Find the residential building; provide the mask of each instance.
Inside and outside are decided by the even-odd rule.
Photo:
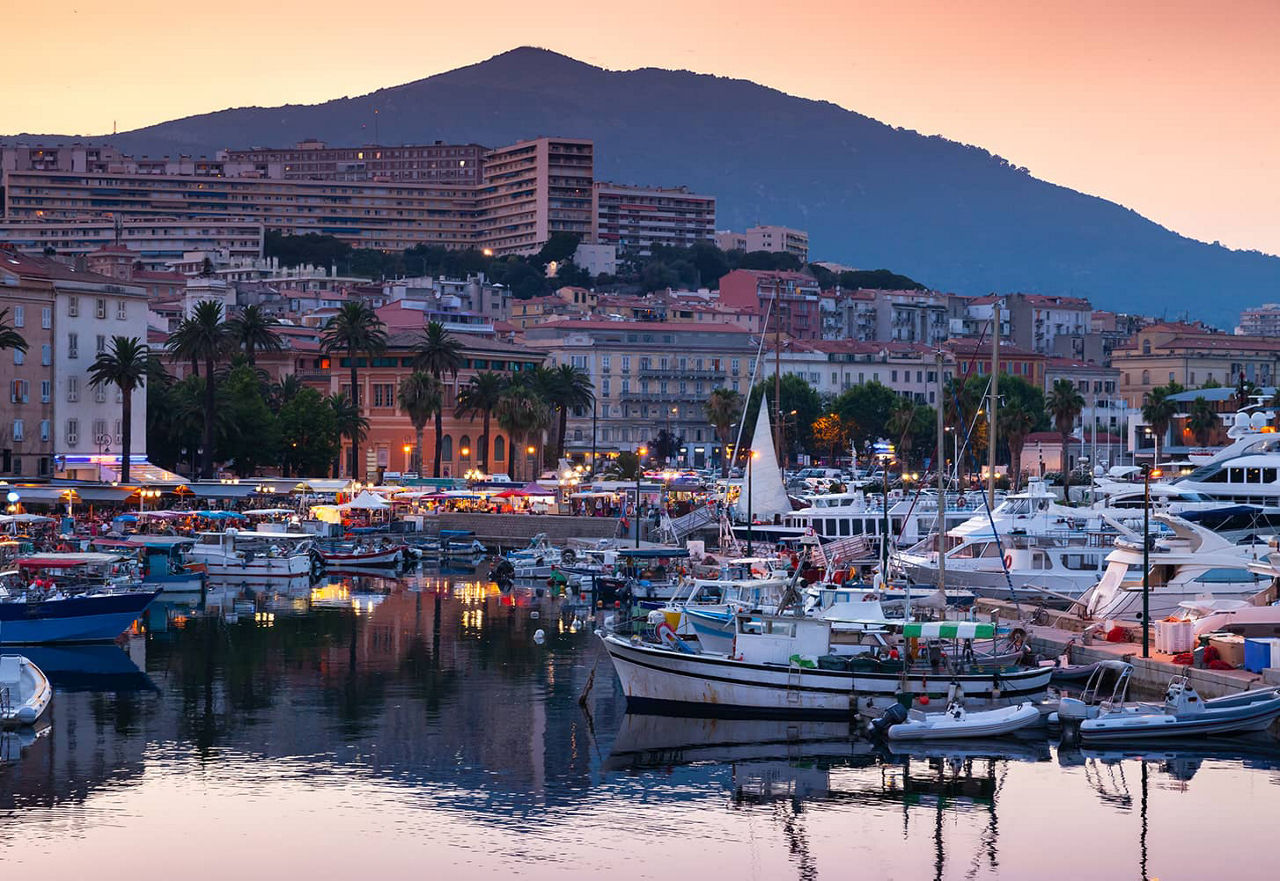
[[[966,298],[964,312],[952,322],[952,335],[989,338],[991,318],[995,302],[1001,304],[1001,339],[1019,348],[1047,355],[1059,353],[1058,338],[1083,339],[1091,332],[1092,308],[1088,301],[1080,298],[1016,293]]]
[[[705,404],[713,388],[725,387],[747,394],[756,365],[751,331],[735,325],[670,321],[631,321],[588,319],[563,319],[530,325],[523,334],[527,345],[547,352],[549,366],[572,364],[591,375],[597,398],[596,409],[570,413],[565,448],[578,459],[635,449],[647,443],[663,428],[685,440],[685,460],[698,468],[718,460],[720,448],[705,416]]]
[[[544,137],[489,151],[483,159],[483,182],[479,188],[478,209],[478,238],[480,247],[495,254],[534,253],[556,233],[571,233],[590,243],[593,226],[593,144],[591,140]]]
[[[1120,373],[1118,369],[1068,358],[1048,357],[1044,363],[1044,390],[1047,397],[1058,380],[1070,381],[1084,400],[1084,408],[1075,423],[1075,429],[1083,431],[1085,439],[1089,439],[1095,430],[1112,432],[1123,431],[1127,418],[1127,407],[1119,395]]]
[[[633,186],[596,181],[593,188],[594,241],[598,243],[615,245],[619,252],[649,256],[654,246],[689,247],[698,242],[715,241],[716,197],[692,193],[685,187],[666,188]]]
[[[912,343],[847,340],[783,340],[780,361],[781,373],[798,375],[823,395],[835,396],[863,383],[877,382],[917,402],[937,406],[937,348]],[[943,351],[943,381],[949,380],[954,375],[955,359],[951,352]],[[772,365],[772,337],[765,336],[766,366]]]
[[[1042,354],[1003,343],[999,347],[999,372],[1023,379],[1037,387],[1043,388],[1046,358]],[[957,375],[965,379],[971,375],[990,376],[992,349],[990,341],[959,338],[949,340],[945,345],[955,357]]]
[[[716,233],[715,238],[717,245],[723,250],[762,251],[774,253],[789,253],[795,255],[802,264],[808,262],[809,241],[808,232],[783,226],[769,225],[758,225],[748,229],[745,233],[722,231]]]
[[[28,347],[25,353],[18,350],[0,351],[0,381],[4,389],[0,413],[0,477],[47,477],[52,473],[54,452],[53,427],[53,359],[55,294],[52,282],[40,266],[7,250],[0,250],[0,309],[7,310],[7,321],[24,338]]]
[[[83,256],[117,243],[128,247],[146,270],[161,270],[187,252],[197,250],[215,251],[233,258],[261,258],[265,231],[261,222],[215,218],[203,218],[197,221],[178,217],[115,217],[97,216],[55,217],[40,216],[33,219],[0,220],[0,241],[8,242],[22,252],[38,256],[51,249],[61,256],[72,257]]]
[[[1095,310],[1091,313],[1089,325],[1086,332],[1077,334],[1058,334],[1054,340],[1054,355],[1100,364],[1110,364],[1112,353],[1116,347],[1125,344],[1141,327],[1154,322],[1144,316]]]
[[[400,382],[412,372],[421,331],[393,330],[388,336],[388,349],[373,358],[357,357],[359,396],[362,413],[370,422],[369,434],[360,447],[364,451],[357,476],[371,480],[383,471],[402,472],[408,469],[416,439],[408,417],[399,409],[397,393]],[[544,361],[544,352],[468,333],[455,333],[454,337],[462,344],[463,364],[457,375],[444,377],[442,452],[442,476],[460,476],[482,464],[484,445],[481,417],[457,417],[458,390],[480,371],[491,371],[507,375],[535,368]],[[490,424],[489,471],[506,471],[512,455],[524,455],[522,450],[512,450],[511,440],[494,419]],[[330,393],[350,393],[350,360],[345,356],[321,359],[328,371]],[[434,423],[429,423],[424,433],[422,454],[423,468],[429,475],[433,460],[435,440]],[[341,475],[349,476],[350,445],[344,441]]]
[[[1266,336],[1280,337],[1280,304],[1268,303],[1244,310],[1241,314],[1240,323],[1235,330],[1238,335]]]
[[[1112,365],[1120,370],[1120,392],[1131,408],[1141,407],[1152,388],[1176,382],[1187,388],[1216,385],[1234,388],[1242,379],[1260,386],[1272,386],[1280,374],[1280,338],[1229,334],[1209,331],[1200,326],[1176,322],[1164,322],[1142,328],[1125,344],[1112,352]]]
[[[382,146],[374,144],[355,147],[332,147],[320,140],[308,139],[287,148],[259,148],[219,151],[218,158],[242,168],[250,167],[257,176],[289,180],[311,180],[369,182],[411,182],[444,183],[463,186],[478,186],[481,180],[482,161],[487,148],[477,144],[445,144],[441,140],[429,145]]]
[[[764,333],[778,331],[782,334],[797,339],[820,339],[823,335],[820,286],[812,276],[797,272],[738,269],[730,272],[720,279],[719,299],[721,307],[762,316]]]
[[[937,346],[952,335],[951,318],[954,296],[930,291],[855,290],[833,292],[828,312],[824,316],[824,337],[828,339],[851,339],[863,341],[887,341]]]

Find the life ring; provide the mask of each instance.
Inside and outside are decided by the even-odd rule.
[[[1011,553],[1006,553],[1003,558],[1003,563],[1005,568],[1007,569],[1011,568],[1012,564],[1012,557]]]
[[[664,620],[655,627],[655,634],[660,642],[670,647],[676,647],[679,640],[674,630],[668,621]]]
[[[1026,632],[1023,628],[1015,628],[1010,632],[1009,641],[1010,646],[1015,650],[1021,650],[1025,644]]]
[[[561,563],[572,565],[577,561],[577,554],[572,548],[567,548],[561,552]]]
[[[869,602],[875,600],[875,596],[874,593],[867,592],[862,597],[862,602]]]
[[[967,503],[965,497],[959,497],[956,501],[955,505],[957,509],[963,509],[967,507]]]

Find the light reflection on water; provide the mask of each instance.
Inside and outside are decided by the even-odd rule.
[[[6,736],[0,773],[0,857],[7,866],[36,869],[45,877],[220,878],[227,876],[345,878],[374,872],[468,878],[513,874],[534,878],[653,878],[688,872],[738,878],[1117,878],[1270,877],[1255,847],[1280,811],[1280,755],[1268,747],[1228,744],[1209,754],[1150,750],[1143,756],[1061,749],[1033,740],[893,752],[850,737],[847,725],[630,717],[584,611],[521,594],[506,597],[474,578],[411,578],[397,584],[357,577],[331,578],[295,597],[258,597],[242,623],[197,619],[145,643],[145,677],[115,648],[45,652],[41,659],[60,686],[47,733],[26,744]],[[585,714],[577,699],[595,671]]]

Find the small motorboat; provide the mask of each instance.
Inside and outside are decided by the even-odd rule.
[[[1101,705],[1096,715],[1079,723],[1080,740],[1085,743],[1145,740],[1155,738],[1181,738],[1225,735],[1264,730],[1280,715],[1280,688],[1256,689],[1204,701],[1190,684],[1186,674],[1173,677],[1162,704],[1114,707],[1108,704]]]
[[[47,709],[52,699],[52,688],[46,675],[24,655],[0,655],[0,725],[8,727],[33,725]]]
[[[888,725],[885,733],[890,740],[944,740],[951,741],[969,738],[988,738],[1009,734],[1034,724],[1040,720],[1040,713],[1034,703],[1027,701],[1011,706],[975,711],[966,710],[962,700],[953,700],[942,713],[928,713],[917,710],[908,711],[905,719]]]

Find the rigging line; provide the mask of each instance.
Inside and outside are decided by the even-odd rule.
[[[776,298],[770,299],[760,334],[760,338],[749,381],[748,392],[743,404],[743,414],[739,421],[738,431],[733,448],[733,459],[736,459],[741,448],[741,443],[746,424],[746,412],[750,402],[751,394],[755,387],[762,362],[762,355],[767,335],[767,331]],[[726,481],[724,489],[724,502],[726,509],[728,504],[728,482]],[[762,391],[762,407],[764,400],[764,396]],[[721,453],[727,455],[727,450]],[[744,472],[744,481],[746,477]]]

